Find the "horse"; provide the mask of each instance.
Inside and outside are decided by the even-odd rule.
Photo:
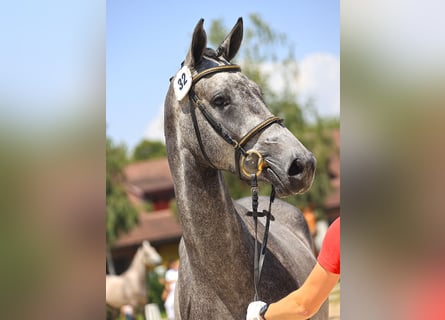
[[[146,267],[159,265],[162,261],[162,258],[156,250],[148,241],[144,240],[142,244],[138,249],[133,259],[129,268],[125,272],[120,275],[106,275],[106,304],[112,308],[119,309],[125,305],[131,305],[134,309],[143,306],[147,303],[146,274]]]
[[[272,115],[264,101],[259,86],[244,75],[238,66],[231,63],[240,48],[243,35],[243,21],[240,17],[230,32],[216,50],[207,47],[207,36],[203,26],[204,19],[199,20],[193,32],[190,47],[179,71],[171,78],[164,105],[164,131],[168,160],[173,179],[179,219],[183,232],[179,247],[180,266],[175,295],[176,320],[206,319],[244,319],[248,304],[256,298],[270,303],[278,300],[301,286],[316,263],[311,236],[303,215],[298,209],[282,200],[276,199],[270,206],[275,219],[270,225],[267,247],[257,294],[255,290],[254,260],[256,243],[254,219],[248,215],[252,202],[250,198],[235,201],[230,197],[222,172],[227,171],[239,176],[241,180],[248,182],[256,178],[273,186],[279,198],[307,191],[312,184],[315,172],[316,159],[288,129],[283,126],[280,119]],[[326,301],[312,319],[323,320],[328,318],[328,306]],[[257,229],[260,234],[265,232],[266,217],[259,217]],[[258,200],[260,210],[270,205],[269,198],[261,196]]]

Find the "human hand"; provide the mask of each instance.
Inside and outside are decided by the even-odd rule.
[[[262,307],[266,305],[266,303],[261,301],[255,301],[250,303],[247,309],[246,320],[263,320],[263,318],[259,314]]]

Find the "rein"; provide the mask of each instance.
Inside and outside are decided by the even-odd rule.
[[[248,211],[247,214],[248,216],[252,216],[254,220],[255,239],[254,248],[254,296],[253,300],[256,301],[260,299],[258,293],[258,288],[261,276],[262,269],[266,252],[270,222],[274,220],[274,218],[271,213],[271,206],[275,198],[275,190],[273,184],[269,202],[269,210],[263,210],[260,214],[257,210],[258,206],[258,192],[257,175],[252,173],[251,178],[252,206],[252,211]],[[266,221],[262,244],[260,252],[258,252],[258,226],[258,217],[263,217],[266,216]]]
[[[258,289],[260,281],[262,269],[266,252],[270,223],[274,218],[271,213],[271,206],[275,198],[275,190],[273,184],[268,209],[258,213],[258,189],[257,177],[263,170],[267,166],[267,162],[258,151],[251,149],[246,151],[244,147],[250,139],[260,132],[264,130],[274,123],[282,124],[282,119],[276,116],[272,116],[263,121],[247,132],[239,141],[233,138],[227,129],[213,117],[191,87],[188,93],[190,98],[216,133],[235,149],[235,161],[239,177],[249,178],[251,187],[252,197],[252,211],[248,211],[247,215],[253,217],[254,221],[255,242],[254,245],[254,300],[259,300]],[[192,86],[198,81],[204,77],[218,72],[241,71],[240,66],[228,64],[212,67],[204,70],[192,77]],[[195,132],[202,154],[211,167],[216,169],[204,149],[196,115],[195,108],[191,107],[191,115]],[[266,217],[265,229],[260,251],[258,247],[258,217]]]

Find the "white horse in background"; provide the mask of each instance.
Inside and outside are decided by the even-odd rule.
[[[147,302],[146,277],[146,266],[154,266],[159,265],[163,260],[155,248],[152,247],[148,241],[144,241],[136,253],[129,268],[125,272],[120,275],[106,275],[106,304],[114,308],[118,309],[125,305],[130,305],[134,308],[140,306],[144,306]]]

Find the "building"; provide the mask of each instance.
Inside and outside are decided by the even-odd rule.
[[[128,233],[121,236],[113,246],[111,251],[116,271],[118,274],[126,270],[131,262],[133,257],[143,240],[148,240],[157,250],[164,259],[165,263],[170,260],[178,257],[178,247],[179,241],[182,235],[182,231],[175,213],[170,208],[170,203],[174,198],[174,190],[172,177],[169,168],[167,158],[158,159],[138,162],[127,165],[124,170],[124,174],[126,179],[126,190],[130,201],[137,209],[139,213],[139,223]]]

